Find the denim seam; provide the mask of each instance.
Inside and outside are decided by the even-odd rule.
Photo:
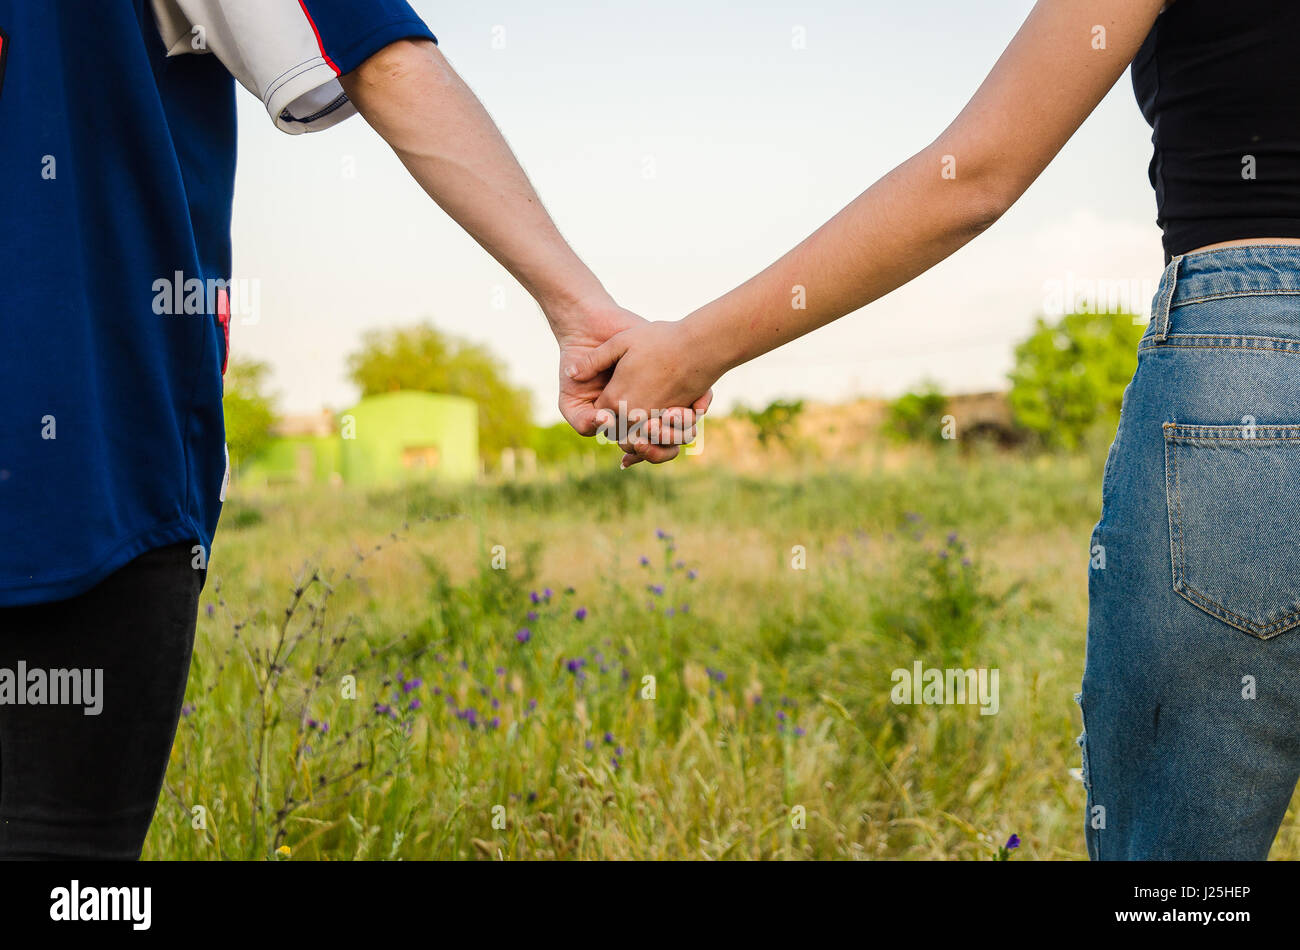
[[[1180,426],[1174,423],[1166,423],[1163,427],[1165,438],[1167,481],[1167,493],[1172,492],[1173,505],[1167,505],[1170,529],[1173,588],[1176,592],[1190,603],[1236,629],[1263,640],[1271,639],[1300,623],[1300,610],[1285,615],[1267,624],[1259,624],[1237,614],[1190,585],[1185,576],[1185,547],[1182,528],[1183,521],[1181,484],[1178,473],[1178,443],[1196,444],[1196,440],[1179,437],[1172,433],[1177,429],[1210,429],[1214,427]],[[1200,441],[1211,444],[1217,441],[1250,442],[1255,441],[1300,441],[1300,437],[1252,439],[1228,435],[1227,430],[1241,427],[1226,427],[1222,437],[1206,438]],[[1290,427],[1271,427],[1279,429]]]
[[[1266,288],[1258,290],[1238,290],[1183,299],[1171,303],[1170,309],[1174,309],[1203,302],[1241,297],[1266,296],[1285,296],[1300,295],[1300,289],[1292,288]]]
[[[1177,591],[1190,602],[1233,627],[1262,640],[1271,639],[1300,623],[1300,611],[1294,612],[1265,625],[1261,625],[1235,614],[1183,581],[1183,588]]]
[[[1178,477],[1176,445],[1168,437],[1168,427],[1165,432],[1166,476],[1167,495],[1172,489],[1173,506],[1167,505],[1167,514],[1169,521],[1172,583],[1175,591],[1181,593],[1182,583],[1182,529],[1181,492]]]
[[[1267,351],[1300,354],[1300,340],[1281,338],[1238,335],[1172,334],[1159,342],[1144,343],[1139,346],[1139,353],[1167,346],[1187,348],[1208,349],[1233,349]],[[1244,341],[1279,344],[1275,345],[1255,346],[1229,341]],[[1179,342],[1187,339],[1195,342]]]
[[[1242,441],[1250,442],[1267,441],[1300,441],[1300,424],[1280,425],[1251,425],[1252,435],[1247,436],[1243,434],[1248,427],[1243,424],[1217,425],[1201,425],[1166,423],[1162,427],[1167,440],[1172,442],[1207,443]],[[1260,432],[1271,433],[1292,433],[1288,435],[1259,435]]]
[[[1092,761],[1089,752],[1089,734],[1082,685],[1080,691],[1074,698],[1080,710],[1082,730],[1076,742],[1081,751],[1080,761],[1081,777],[1085,790],[1085,846],[1090,837],[1097,860],[1102,860],[1101,849],[1101,831],[1092,825],[1092,808],[1096,804],[1095,781]]]

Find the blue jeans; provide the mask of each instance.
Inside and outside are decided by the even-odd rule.
[[[1088,809],[1084,827],[1092,860],[1265,859],[1300,776],[1300,371],[1300,245],[1227,248],[1175,258],[1164,272],[1103,475],[1102,512],[1092,538],[1086,668],[1081,692],[1083,769]]]

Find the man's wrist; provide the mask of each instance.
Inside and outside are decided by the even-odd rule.
[[[601,287],[599,292],[584,297],[570,296],[552,299],[540,304],[556,340],[562,345],[570,342],[596,345],[602,343],[613,333],[623,329],[622,325],[611,325],[611,318],[624,316],[625,312]]]
[[[591,325],[597,315],[617,308],[616,303],[601,285],[597,284],[576,290],[566,289],[535,296],[557,340],[562,342],[570,338],[582,338],[591,335]]]

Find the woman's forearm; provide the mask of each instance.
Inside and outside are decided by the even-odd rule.
[[[740,286],[688,316],[684,322],[692,337],[710,349],[719,375],[858,309],[891,292],[945,259],[993,223],[1006,208],[1002,198],[980,179],[943,178],[943,150],[932,146],[893,170],[778,261]]]
[[[684,324],[690,338],[706,348],[719,374],[862,307],[910,281],[970,241],[1015,202],[1057,154],[1127,67],[1151,28],[1164,0],[1040,0],[967,106],[935,142],[880,180],[800,245],[757,276],[691,315]]]

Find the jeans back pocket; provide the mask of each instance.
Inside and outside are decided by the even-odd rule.
[[[1167,499],[1174,590],[1192,604],[1231,625],[1263,640],[1300,625],[1300,524],[1296,489],[1300,487],[1300,426],[1164,424]]]

